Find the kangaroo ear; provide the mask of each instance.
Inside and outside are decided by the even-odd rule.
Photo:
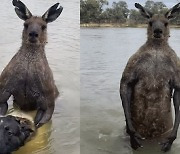
[[[177,4],[169,10],[167,12],[165,15],[165,17],[169,19],[174,18],[174,15],[175,13],[180,11],[180,3]]]
[[[61,13],[63,9],[63,8],[61,5],[58,9],[59,3],[57,3],[55,4],[48,9],[44,14],[42,17],[44,21],[45,20],[47,23],[55,21],[59,16]]]
[[[153,14],[145,9],[145,8],[138,3],[135,3],[135,8],[136,6],[137,10],[138,8],[142,16],[144,16],[144,17],[149,19],[150,18],[151,18]]]
[[[25,21],[26,20],[32,17],[32,15],[28,8],[26,7],[24,3],[23,3],[19,0],[13,0],[12,2],[15,7],[15,11],[19,18]]]

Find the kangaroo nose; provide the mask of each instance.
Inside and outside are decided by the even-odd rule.
[[[162,30],[160,29],[155,29],[154,32],[156,34],[162,34]]]
[[[37,38],[38,37],[38,33],[34,31],[33,31],[29,33],[29,36],[32,37],[36,37]]]

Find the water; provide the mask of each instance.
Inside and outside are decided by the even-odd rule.
[[[55,81],[60,92],[60,96],[57,100],[54,114],[52,118],[52,122],[48,123],[38,130],[36,137],[16,152],[13,154],[29,154],[33,153],[42,154],[80,154],[79,143],[79,130],[80,112],[79,108],[80,96],[79,92],[80,88],[79,83],[79,52],[80,48],[79,37],[79,0],[61,0],[59,1],[64,8],[63,12],[58,19],[54,22],[48,25],[48,43],[46,47],[46,52],[49,64],[53,72]],[[19,48],[21,43],[21,36],[23,25],[23,21],[18,18],[11,3],[11,0],[1,0],[0,19],[0,73]],[[22,0],[28,7],[31,12],[36,15],[43,15],[48,8],[57,2],[57,0],[46,1],[40,0]]]
[[[162,153],[160,150],[161,146],[154,142],[143,142],[144,148],[136,151],[132,150],[129,144],[129,138],[125,132],[125,120],[123,110],[119,96],[119,89],[120,79],[125,66],[130,56],[137,51],[140,46],[146,41],[146,29],[142,28],[93,28],[95,29],[87,28],[82,28],[81,31],[81,97],[81,125],[80,129],[81,135],[81,153],[84,154],[150,154],[157,154]],[[172,29],[171,31],[170,44],[180,57],[180,29]],[[180,149],[180,130],[178,133],[178,137],[175,141],[169,154],[178,154]]]

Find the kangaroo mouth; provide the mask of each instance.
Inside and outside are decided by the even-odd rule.
[[[30,37],[29,40],[30,43],[37,43],[38,42],[36,38],[32,37]]]
[[[162,37],[162,35],[160,34],[154,34],[153,37],[157,39],[161,39]]]

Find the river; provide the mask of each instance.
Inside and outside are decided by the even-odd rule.
[[[80,36],[81,40],[81,85],[81,125],[80,129],[81,135],[81,153],[84,154],[159,154],[161,147],[156,143],[151,142],[143,143],[144,147],[136,151],[132,150],[129,144],[129,138],[125,132],[125,120],[120,98],[119,95],[119,90],[120,78],[130,56],[138,50],[140,46],[144,44],[146,40],[146,28],[81,28]],[[180,29],[171,29],[171,36],[169,42],[172,47],[180,57]],[[168,154],[178,154],[180,149],[180,132],[179,130],[177,139],[175,140],[171,150]]]

